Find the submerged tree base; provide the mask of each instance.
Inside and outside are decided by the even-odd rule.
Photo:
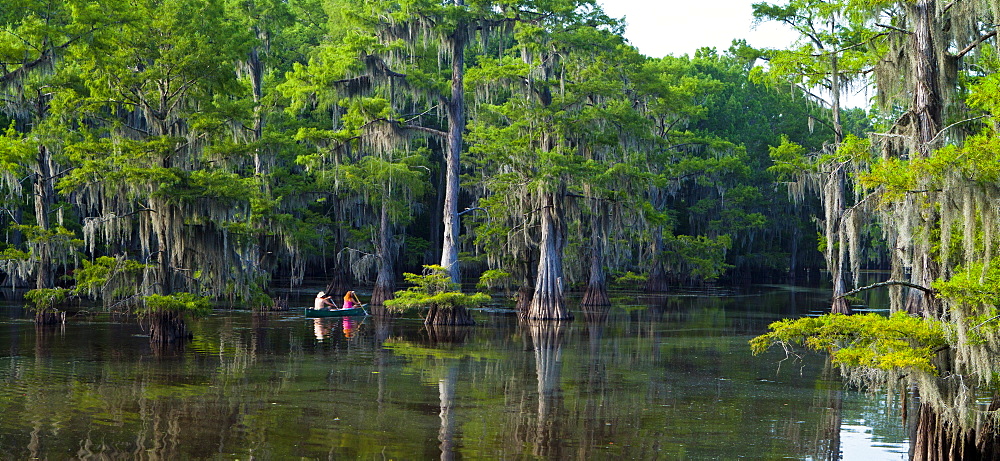
[[[963,431],[952,422],[942,416],[927,403],[921,403],[919,411],[916,435],[911,460],[916,461],[985,460],[1000,460],[1000,434],[995,423],[988,423],[977,429]],[[994,398],[989,410],[997,411],[997,397]]]
[[[193,335],[187,331],[185,322],[180,314],[176,312],[161,312],[150,314],[149,318],[150,326],[150,339],[151,343],[160,344],[164,344],[184,341],[193,338]]]
[[[425,325],[452,326],[468,326],[475,325],[475,321],[467,308],[459,306],[451,307],[446,307],[432,306],[429,310],[424,322]]]
[[[833,300],[831,308],[831,314],[839,314],[850,315],[854,313],[848,301],[842,297],[838,297]]]
[[[527,320],[573,320],[574,316],[566,307],[563,298],[556,296],[548,296],[540,299],[536,296],[522,317]]]
[[[611,305],[606,286],[589,285],[581,301],[581,305],[586,306],[609,306]]]
[[[523,316],[525,316],[527,312],[534,294],[534,290],[533,286],[527,284],[521,286],[518,290],[516,301],[515,310]]]
[[[36,311],[35,316],[35,325],[53,325],[64,324],[66,319],[66,313],[62,311]]]
[[[383,306],[387,300],[391,300],[395,298],[394,291],[394,287],[385,285],[376,285],[373,289],[372,296],[369,303],[374,306]]]

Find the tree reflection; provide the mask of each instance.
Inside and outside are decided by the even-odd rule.
[[[454,437],[454,421],[451,413],[454,403],[456,380],[457,382],[457,368],[452,365],[438,382],[440,409],[439,415],[440,419],[440,427],[438,435],[441,461],[454,459],[454,450],[455,446]]]
[[[534,456],[560,459],[562,454],[562,424],[561,411],[563,398],[561,384],[562,360],[562,348],[565,330],[568,328],[566,323],[549,321],[526,321],[531,337],[535,359],[537,382],[537,395],[538,399],[536,429],[532,439]]]
[[[817,380],[816,401],[813,406],[821,413],[818,419],[819,426],[816,431],[817,441],[815,445],[816,459],[833,461],[841,459],[841,430],[843,418],[843,389],[839,382],[838,377],[834,375],[834,367],[831,358],[827,357],[823,372]]]
[[[607,368],[602,351],[602,340],[605,326],[608,320],[609,308],[584,309],[584,318],[586,322],[588,337],[588,348],[587,377],[583,398],[584,398],[583,419],[580,423],[583,430],[581,438],[581,448],[596,446],[600,441],[605,439],[605,431],[608,426],[604,422],[602,410],[607,398]]]
[[[428,327],[413,319],[370,319],[350,341],[340,334],[340,320],[329,322],[334,333],[318,344],[313,320],[287,314],[256,317],[225,313],[191,324],[195,337],[179,355],[151,359],[150,345],[134,322],[67,326],[67,333],[37,333],[29,326],[0,328],[0,339],[17,355],[0,359],[0,449],[13,458],[203,459],[224,457],[269,459],[336,458],[632,459],[735,458],[745,449],[764,459],[827,457],[821,453],[835,453],[840,395],[818,378],[821,361],[788,379],[802,380],[800,387],[786,387],[774,381],[773,361],[748,362],[744,336],[730,337],[734,318],[726,309],[679,296],[675,306],[624,304],[582,311],[576,323],[521,323],[513,316],[490,316],[478,328]]]

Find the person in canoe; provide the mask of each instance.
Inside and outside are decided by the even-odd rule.
[[[328,295],[325,292],[321,291],[318,292],[314,301],[314,309],[320,310],[325,309],[336,309],[336,304],[331,300],[332,296]]]
[[[344,295],[344,300],[343,309],[348,309],[357,308],[362,306],[362,304],[356,293],[353,291],[349,291]]]

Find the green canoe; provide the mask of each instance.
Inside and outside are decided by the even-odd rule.
[[[314,309],[310,307],[304,308],[305,316],[310,318],[331,317],[358,316],[366,316],[368,314],[364,307],[367,305],[362,305],[361,307],[346,309],[335,309],[331,310],[323,309]]]

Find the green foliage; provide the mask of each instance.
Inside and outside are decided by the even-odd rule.
[[[481,274],[476,286],[477,288],[484,289],[508,289],[512,287],[514,283],[514,279],[512,274],[501,270],[487,270]]]
[[[143,270],[151,268],[149,265],[121,257],[100,256],[93,261],[83,260],[81,266],[74,271],[73,276],[75,280],[74,294],[79,296],[86,295],[93,297],[99,297],[109,300],[135,295],[139,290],[139,284]]]
[[[931,287],[937,291],[938,296],[948,301],[950,305],[964,310],[967,316],[991,317],[997,313],[1000,296],[1000,263],[992,262],[988,264],[978,260],[958,269],[949,280],[937,280]]]
[[[953,177],[960,177],[972,184],[988,187],[1000,180],[1000,158],[996,154],[1000,148],[1000,137],[988,129],[980,133],[968,137],[962,146],[950,145],[934,151],[929,156],[916,156],[910,159],[888,158],[873,164],[868,172],[859,175],[859,180],[862,186],[869,189],[881,188],[883,203],[895,202],[914,192],[925,190],[930,186],[941,188]]]
[[[771,159],[774,164],[767,170],[774,174],[779,180],[788,181],[795,181],[801,174],[815,170],[806,154],[806,149],[799,144],[789,140],[788,136],[783,134],[781,137],[781,145],[769,147],[769,154]]]
[[[702,236],[679,235],[666,238],[664,243],[665,251],[662,257],[666,265],[671,268],[673,272],[699,280],[714,280],[721,276],[727,269],[733,267],[725,262],[726,258],[726,251],[732,246],[732,239],[727,235],[723,235],[713,238]]]
[[[56,306],[65,302],[71,293],[71,290],[66,288],[43,288],[41,289],[34,289],[25,293],[25,299],[33,303],[33,310],[43,312],[54,310]]]
[[[136,310],[136,314],[145,315],[170,312],[179,313],[183,315],[203,316],[209,314],[211,310],[210,298],[187,292],[177,292],[166,295],[153,294],[144,297],[143,302],[143,306]]]
[[[404,274],[405,281],[413,286],[405,290],[395,292],[395,299],[385,301],[386,307],[396,311],[403,311],[418,308],[425,308],[433,306],[440,308],[469,307],[481,306],[490,300],[490,296],[483,293],[468,295],[461,292],[459,286],[452,281],[448,273],[443,267],[436,265],[424,265],[424,274],[420,275],[409,273]]]
[[[30,253],[15,248],[9,247],[11,248],[5,248],[0,254],[0,261],[28,261],[31,257]]]
[[[780,345],[789,350],[799,346],[815,351],[831,353],[834,362],[843,367],[871,368],[890,371],[904,372],[913,370],[935,374],[939,371],[933,363],[938,353],[948,346],[944,323],[932,319],[913,317],[899,311],[888,317],[876,314],[851,315],[831,314],[794,320],[786,319],[772,323],[769,327],[770,331],[751,340],[750,344],[754,354],[760,354],[773,345]]]
[[[581,255],[581,236],[607,234],[608,271],[649,270],[648,262],[635,257],[656,232],[690,235],[670,241],[675,266],[692,277],[713,279],[745,254],[776,255],[787,237],[775,214],[784,202],[769,184],[767,145],[779,145],[779,134],[810,152],[822,135],[806,135],[806,115],[823,117],[797,94],[747,81],[748,59],[761,53],[745,48],[739,57],[702,49],[695,57],[644,58],[621,37],[621,25],[590,1],[395,1],[166,0],[123,8],[104,0],[65,3],[21,2],[0,17],[0,57],[12,79],[0,139],[0,230],[10,239],[0,244],[0,278],[25,279],[44,255],[52,274],[73,273],[76,294],[112,301],[142,293],[141,280],[170,279],[175,288],[256,304],[265,303],[268,274],[295,279],[316,269],[346,262],[344,247],[370,253],[397,246],[379,243],[379,207],[385,205],[394,242],[406,241],[402,263],[408,268],[420,264],[434,238],[420,213],[438,209],[438,189],[452,81],[450,46],[464,46],[466,86],[463,196],[489,212],[463,215],[462,228],[476,230],[459,248],[501,270],[483,274],[481,287],[510,288],[524,279],[536,248],[540,199],[556,197],[571,259]],[[45,211],[35,211],[30,195],[41,164],[52,164],[55,189]],[[368,259],[351,259],[357,275]],[[35,226],[43,215],[59,225]],[[50,158],[39,160],[40,148],[46,148]],[[584,264],[566,270],[584,272]]]
[[[637,274],[630,271],[628,271],[624,274],[614,278],[614,283],[616,286],[636,289],[645,284],[648,280],[648,274]]]

